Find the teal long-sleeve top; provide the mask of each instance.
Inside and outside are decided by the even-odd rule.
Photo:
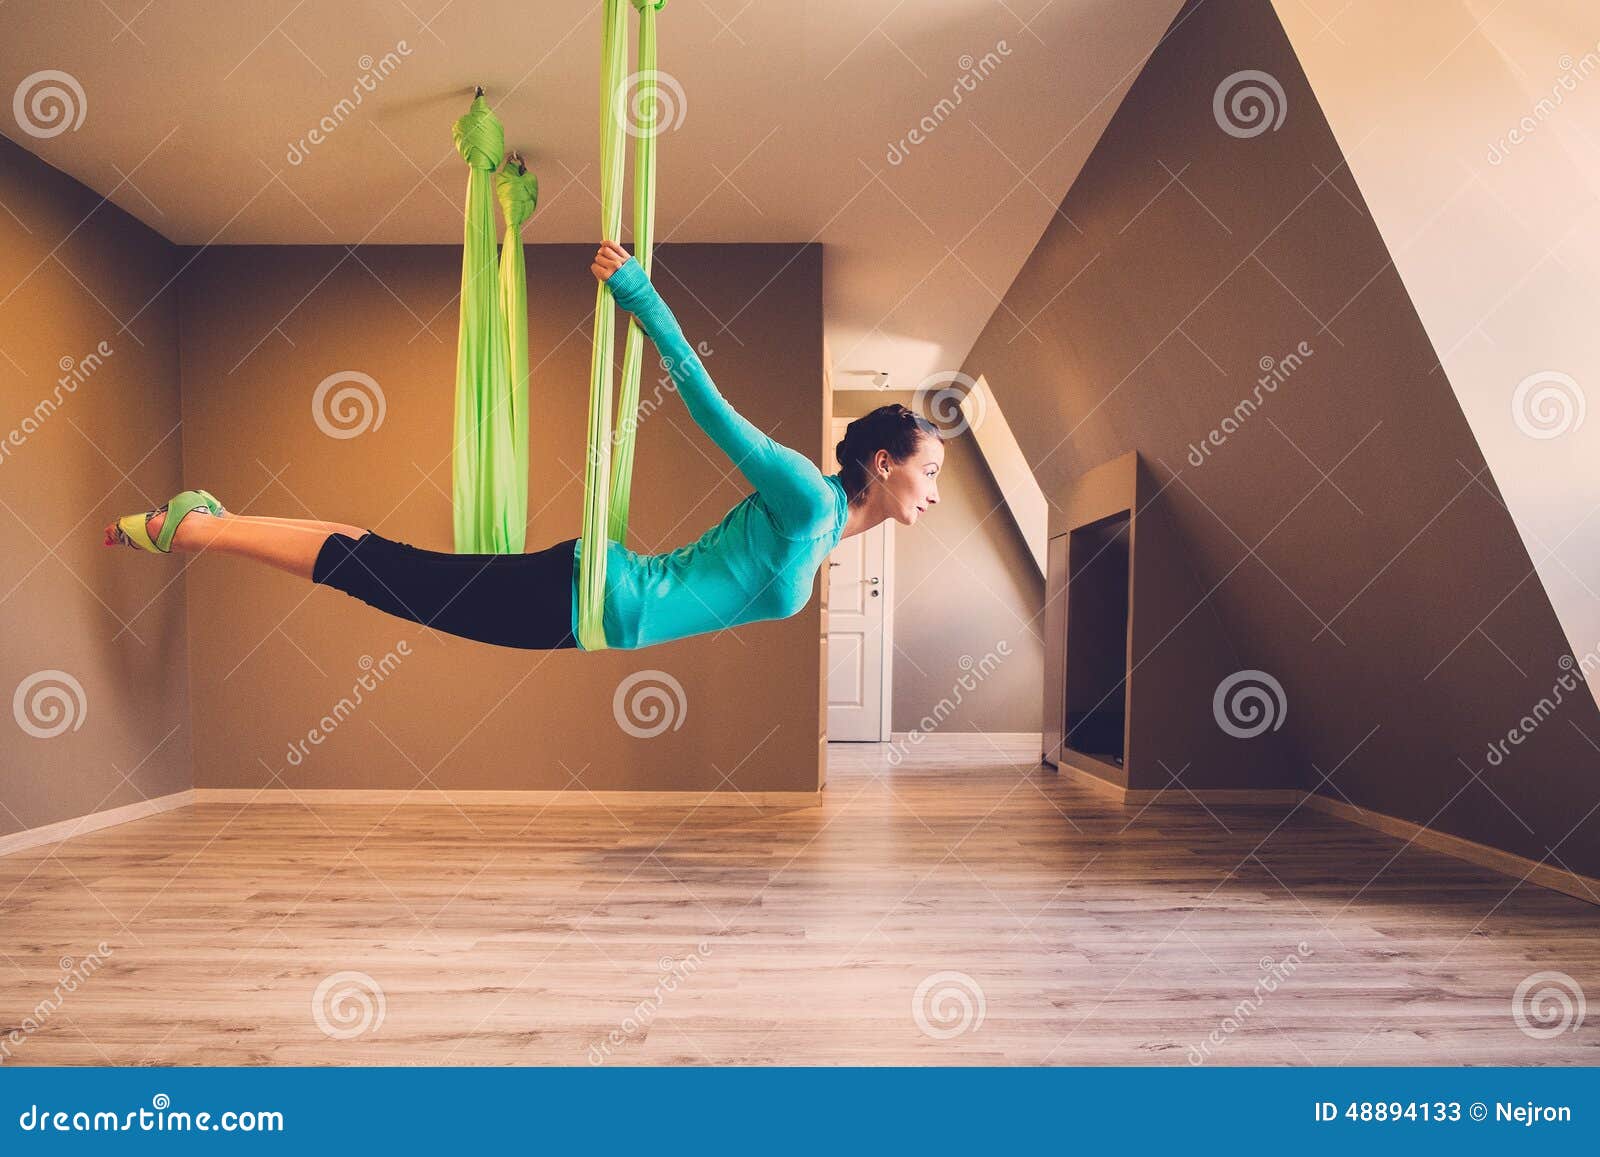
[[[614,541],[608,541],[603,628],[609,648],[634,649],[749,623],[792,616],[808,603],[818,568],[841,539],[848,513],[848,500],[838,475],[824,475],[806,457],[772,439],[740,415],[721,395],[677,321],[637,261],[630,257],[605,283],[618,305],[632,314],[655,346],[692,418],[735,465],[754,490],[694,542],[664,554],[639,554]],[[574,553],[572,632],[577,638],[579,565],[583,543],[579,538]]]

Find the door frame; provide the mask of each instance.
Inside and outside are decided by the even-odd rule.
[[[893,597],[895,573],[895,523],[892,518],[884,521],[883,574],[882,578],[883,624],[880,639],[882,651],[880,666],[881,687],[880,696],[879,743],[892,741],[892,703],[894,652],[894,606]],[[834,416],[832,420],[832,435],[827,456],[835,473],[840,468],[833,451],[852,418]]]

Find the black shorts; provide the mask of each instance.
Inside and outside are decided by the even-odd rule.
[[[495,645],[526,649],[564,649],[578,646],[571,630],[573,574],[576,538],[535,553],[511,554],[456,554],[425,550],[369,532],[357,539],[335,532],[327,538],[314,563],[312,581],[341,591],[380,610],[439,631]]]

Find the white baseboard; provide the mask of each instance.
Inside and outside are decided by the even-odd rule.
[[[1115,797],[1127,807],[1183,807],[1241,805],[1305,806],[1309,808],[1490,870],[1567,894],[1591,904],[1600,905],[1600,880],[1423,826],[1411,821],[1360,808],[1333,798],[1296,789],[1197,789],[1189,791],[1175,786],[1158,790],[1125,789],[1089,773],[1062,763],[1057,770],[1075,782]]]
[[[821,806],[820,791],[650,791],[530,790],[260,789],[196,788],[193,803],[386,805],[417,804],[516,806],[663,807],[718,807],[769,808]]]
[[[158,813],[203,803],[384,805],[415,804],[526,806],[585,806],[615,809],[653,807],[776,809],[821,806],[821,792],[738,791],[706,791],[464,790],[460,791],[356,789],[236,789],[196,788],[11,834],[0,837],[0,856],[42,845],[55,843]]]
[[[125,823],[151,815],[187,806],[193,802],[193,788],[178,792],[14,833],[0,837],[0,856],[45,844],[55,843],[80,835]]]
[[[937,731],[920,733],[920,744],[944,744],[955,746],[966,744],[987,747],[993,745],[1028,744],[1042,748],[1042,734],[1037,732],[952,732]],[[904,743],[911,732],[893,731],[889,742]]]
[[[1558,891],[1595,905],[1600,905],[1600,880],[1495,848],[1464,838],[1422,827],[1416,823],[1358,807],[1327,796],[1313,793],[1306,797],[1306,804],[1313,809],[1362,825],[1450,856]]]

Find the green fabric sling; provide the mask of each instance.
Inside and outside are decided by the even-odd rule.
[[[452,463],[455,550],[459,553],[520,553],[524,546],[527,474],[515,474],[519,456],[513,447],[513,420],[526,412],[512,400],[506,318],[499,299],[491,175],[501,166],[504,150],[504,130],[479,93],[468,113],[452,126],[456,148],[469,167],[460,304]],[[522,493],[519,516],[511,497],[514,491]]]
[[[578,640],[585,650],[606,649],[603,621],[607,542],[626,540],[644,335],[636,320],[630,317],[618,406],[621,420],[613,434],[611,397],[615,328],[615,302],[603,284],[597,286],[593,333],[582,542],[578,581]],[[654,139],[658,130],[656,13],[667,0],[630,0],[640,15],[637,75],[640,84],[631,110],[625,102],[623,66],[628,41],[625,0],[604,0],[601,81],[601,165],[602,237],[620,241],[621,203],[626,134],[636,137],[634,224],[634,256],[646,274],[650,273],[655,209],[656,156]],[[640,114],[637,127],[628,121],[630,111]]]
[[[529,415],[526,275],[520,230],[537,203],[537,179],[522,170],[497,173],[505,153],[503,129],[478,92],[468,113],[452,127],[457,150],[469,166],[458,343],[453,466],[455,550],[459,553],[519,553],[524,550],[527,501]],[[615,339],[615,303],[606,285],[597,285],[592,350],[581,555],[578,579],[578,639],[585,650],[606,649],[603,620],[607,543],[626,539],[645,334],[634,318],[629,319],[617,411],[622,418],[612,430],[612,376]],[[647,276],[652,265],[656,180],[655,138],[658,129],[656,13],[667,0],[603,0],[601,128],[602,238],[619,239],[626,136],[635,136],[634,256]],[[637,87],[630,107],[624,87],[628,1],[640,12]],[[506,224],[496,276],[493,199],[498,196]]]
[[[508,402],[511,413],[509,435],[512,454],[511,485],[504,497],[504,517],[508,532],[508,553],[523,552],[527,517],[529,466],[529,382],[527,277],[520,229],[537,207],[538,180],[521,165],[508,162],[506,168],[495,175],[495,189],[505,223],[499,266],[499,308],[506,322],[508,355]],[[505,423],[495,423],[496,434],[506,432]]]

